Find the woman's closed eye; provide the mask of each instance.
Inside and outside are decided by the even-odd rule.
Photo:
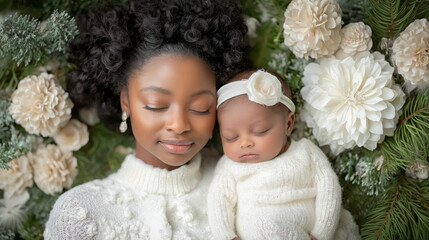
[[[146,105],[143,107],[143,108],[150,111],[162,111],[167,109],[169,107],[154,107]]]
[[[208,110],[204,110],[190,109],[189,111],[199,114],[204,114],[202,115],[206,114],[210,114],[211,112]]]

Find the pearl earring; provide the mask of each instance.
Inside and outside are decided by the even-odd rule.
[[[122,133],[126,132],[127,128],[127,124],[126,121],[128,116],[127,116],[126,112],[122,112],[122,113],[121,117],[122,121],[120,124],[119,129],[121,133]]]

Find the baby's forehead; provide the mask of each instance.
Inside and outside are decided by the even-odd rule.
[[[278,105],[272,106],[267,106],[259,104],[249,100],[247,95],[243,94],[229,99],[220,105],[217,111],[217,114],[219,121],[226,120],[233,118],[240,118],[241,116],[254,117],[258,116],[259,117],[270,117],[279,114],[282,109],[275,107]]]

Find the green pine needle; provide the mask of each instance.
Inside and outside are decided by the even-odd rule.
[[[56,54],[66,54],[68,45],[71,40],[78,34],[77,25],[75,19],[69,16],[66,12],[62,12],[54,11],[54,12],[47,21],[46,26],[42,34],[47,37],[44,38],[47,46],[46,50],[47,54],[51,55]]]
[[[409,178],[402,174],[391,183],[385,193],[376,200],[376,205],[367,216],[364,224],[361,229],[362,239],[427,239],[427,235],[429,231],[429,178],[422,182]]]
[[[429,14],[429,0],[366,0],[365,13],[366,23],[371,27],[373,35],[374,46],[378,46],[378,44],[383,37],[390,38],[404,30],[410,23],[419,18],[428,18]]]
[[[44,41],[41,41],[42,35],[40,30],[39,21],[29,16],[22,16],[16,13],[6,17],[0,27],[0,58],[10,59],[16,62],[17,66],[24,62],[24,65],[28,65],[32,61],[39,61],[43,54],[43,50],[46,46]]]
[[[404,170],[412,163],[419,162],[417,163],[427,164],[427,160],[429,156],[429,89],[413,96],[408,99],[403,108],[403,112],[401,116],[396,130],[393,137],[386,138],[386,140],[378,146],[384,157],[383,170],[384,172],[394,174],[401,169]]]

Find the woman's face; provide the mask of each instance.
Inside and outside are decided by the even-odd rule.
[[[202,149],[211,136],[216,117],[216,83],[214,73],[204,61],[194,56],[183,56],[164,54],[151,59],[132,75],[128,83],[128,94],[124,89],[121,94],[121,102],[122,108],[130,117],[133,133],[136,140],[136,156],[152,166],[172,170],[186,163]]]

